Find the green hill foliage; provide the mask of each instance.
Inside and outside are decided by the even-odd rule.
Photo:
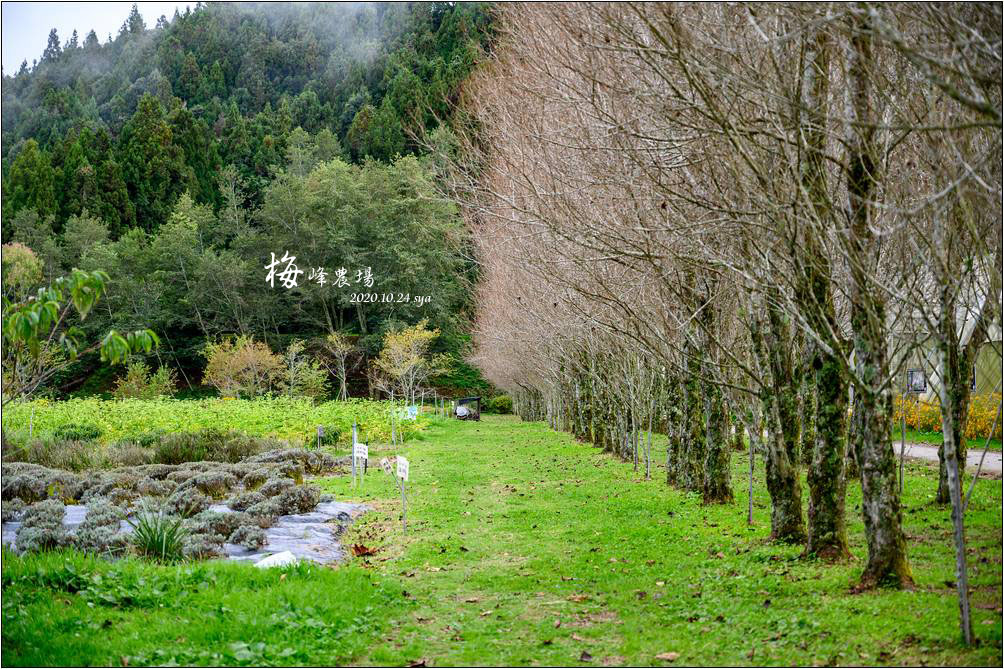
[[[86,328],[142,324],[164,334],[166,362],[184,369],[198,369],[205,340],[225,333],[254,336],[282,349],[292,336],[308,340],[339,329],[357,335],[361,349],[374,354],[385,331],[426,319],[443,333],[438,346],[452,352],[459,344],[472,269],[457,210],[437,196],[435,167],[423,148],[427,141],[446,141],[438,124],[448,116],[460,85],[488,45],[489,16],[481,4],[306,4],[202,3],[148,28],[135,7],[117,36],[104,43],[93,33],[61,42],[54,30],[40,62],[3,76],[3,238],[29,246],[43,264],[45,282],[75,267],[105,270],[111,277],[105,308],[86,319]],[[265,284],[267,263],[288,253],[303,272],[293,290]],[[431,297],[427,304],[392,302],[353,304],[350,298],[358,291]],[[357,269],[372,268],[374,286],[355,283]],[[326,286],[307,280],[315,267],[326,271]],[[349,286],[333,286],[337,269],[345,267]]]

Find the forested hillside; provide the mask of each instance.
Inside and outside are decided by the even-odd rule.
[[[488,12],[479,4],[336,4],[202,3],[147,27],[135,6],[117,36],[51,34],[40,62],[3,75],[3,243],[23,243],[38,257],[44,271],[28,292],[75,267],[104,270],[112,277],[106,302],[84,323],[89,331],[150,327],[164,338],[161,360],[184,369],[197,366],[205,339],[228,333],[254,335],[280,347],[286,339],[342,331],[361,336],[361,345],[373,352],[385,330],[426,318],[443,332],[438,347],[459,352],[469,273],[462,225],[454,207],[437,197],[435,166],[424,155],[424,141],[447,141],[435,132],[441,119],[449,117],[458,86],[487,48]],[[295,289],[266,283],[266,264],[289,253],[303,272]],[[428,303],[350,303],[351,293],[360,291],[430,296]],[[366,267],[372,270],[372,286],[357,282]],[[344,269],[349,285],[335,286],[337,270]],[[325,285],[307,279],[323,268]]]

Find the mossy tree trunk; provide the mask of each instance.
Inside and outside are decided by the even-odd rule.
[[[730,478],[730,457],[731,453],[729,434],[730,422],[721,388],[715,384],[708,384],[706,405],[707,423],[706,453],[704,467],[704,478],[702,496],[704,504],[731,503],[733,499]]]
[[[701,309],[702,337],[705,342],[702,353],[702,376],[704,380],[705,454],[703,469],[702,499],[705,504],[731,503],[733,499],[730,477],[730,419],[722,389],[723,374],[717,332],[718,319],[715,306],[711,302],[709,289]]]
[[[702,365],[700,357],[693,342],[687,342],[687,374],[685,383],[686,401],[686,412],[683,417],[686,427],[684,437],[684,446],[681,461],[680,485],[686,490],[702,493],[704,483],[704,462],[706,455],[706,431],[703,401],[704,384],[701,378]]]
[[[888,330],[883,288],[872,283],[877,275],[879,251],[872,224],[872,202],[877,190],[879,165],[875,135],[876,113],[873,107],[875,72],[872,25],[866,12],[861,11],[852,15],[848,75],[850,123],[847,141],[847,182],[850,222],[846,245],[850,275],[851,324],[854,338],[855,390],[855,408],[852,419],[852,443],[860,473],[862,492],[862,512],[868,549],[868,560],[861,578],[860,588],[881,586],[908,587],[912,585],[912,576],[907,558],[897,480],[896,461],[891,442],[892,397],[888,384]]]
[[[793,373],[791,338],[787,322],[774,303],[769,300],[766,309],[768,316],[767,327],[761,330],[760,324],[754,324],[752,332],[755,349],[762,358],[761,369],[769,370],[772,390],[764,393],[764,418],[768,426],[767,438],[764,444],[767,488],[771,498],[771,540],[788,543],[800,543],[805,541],[806,533],[802,514],[801,491],[795,459],[798,439],[797,392]]]
[[[845,466],[847,446],[847,425],[848,385],[839,361],[821,351],[817,357],[819,370],[815,374],[818,391],[818,420],[807,477],[809,493],[807,554],[830,560],[837,560],[850,557],[847,542],[845,512],[846,484]]]
[[[682,472],[680,464],[683,452],[683,419],[687,408],[685,386],[681,377],[673,377],[669,386],[675,390],[670,395],[670,401],[666,411],[667,417],[667,427],[666,431],[668,438],[666,470],[667,468],[667,484],[674,486],[680,486]]]

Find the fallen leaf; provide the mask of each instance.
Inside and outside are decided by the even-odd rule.
[[[129,666],[129,660],[128,656],[123,656],[120,658],[121,664],[124,668],[125,667]]]
[[[609,656],[602,658],[601,665],[607,667],[616,666],[620,666],[626,664],[626,658],[619,656]]]
[[[478,597],[469,597],[464,600],[464,601],[468,603],[474,603],[480,601]]]
[[[716,555],[716,557],[720,559],[724,559],[725,558],[725,554],[722,552],[718,552]]]
[[[551,639],[546,639],[542,641],[542,645],[551,645],[553,644],[553,640]]]
[[[427,660],[424,658],[416,660],[409,662],[408,667],[428,667]]]
[[[656,585],[660,587],[664,586],[666,582],[662,581],[656,581]]]
[[[364,556],[370,556],[375,555],[376,551],[373,549],[362,544],[353,544],[351,549],[353,556],[359,557]]]
[[[580,642],[586,642],[587,640],[579,635],[574,633],[571,635],[571,639]]]
[[[438,567],[430,567],[429,566],[428,571],[433,572],[438,572],[442,571],[442,568]]]
[[[588,662],[592,661],[593,657],[586,651],[582,651],[581,656],[580,654],[579,660],[582,662]]]
[[[561,621],[560,619],[556,619],[554,622],[554,628],[560,628],[561,626]]]
[[[492,611],[491,610],[487,610],[480,613],[480,617],[485,617],[489,615],[491,615]]]
[[[646,562],[646,566],[652,566],[655,564],[655,560],[647,560]]]
[[[582,602],[588,600],[589,596],[585,594],[576,594],[568,597],[569,600],[575,602]]]
[[[679,658],[679,653],[675,652],[667,652],[656,655],[656,659],[664,661],[673,662]]]
[[[280,582],[285,580],[286,578],[286,574],[284,573],[282,573],[279,578],[279,580]]]

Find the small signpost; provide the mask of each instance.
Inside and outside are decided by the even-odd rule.
[[[320,449],[323,437],[324,437],[324,429],[323,425],[317,425],[317,448]]]
[[[353,422],[352,429],[352,445],[351,470],[352,476],[353,486],[355,485],[356,467],[356,459],[354,455],[354,449],[358,442],[357,435],[357,426],[355,422]]]
[[[407,459],[402,456],[397,456],[397,479],[401,490],[402,500],[402,518],[403,532],[406,533],[407,527],[406,517],[407,511],[406,483],[409,478],[409,463]]]
[[[368,458],[368,444],[356,443],[353,447],[353,462],[359,461],[359,467],[360,485],[364,484],[364,475]]]

